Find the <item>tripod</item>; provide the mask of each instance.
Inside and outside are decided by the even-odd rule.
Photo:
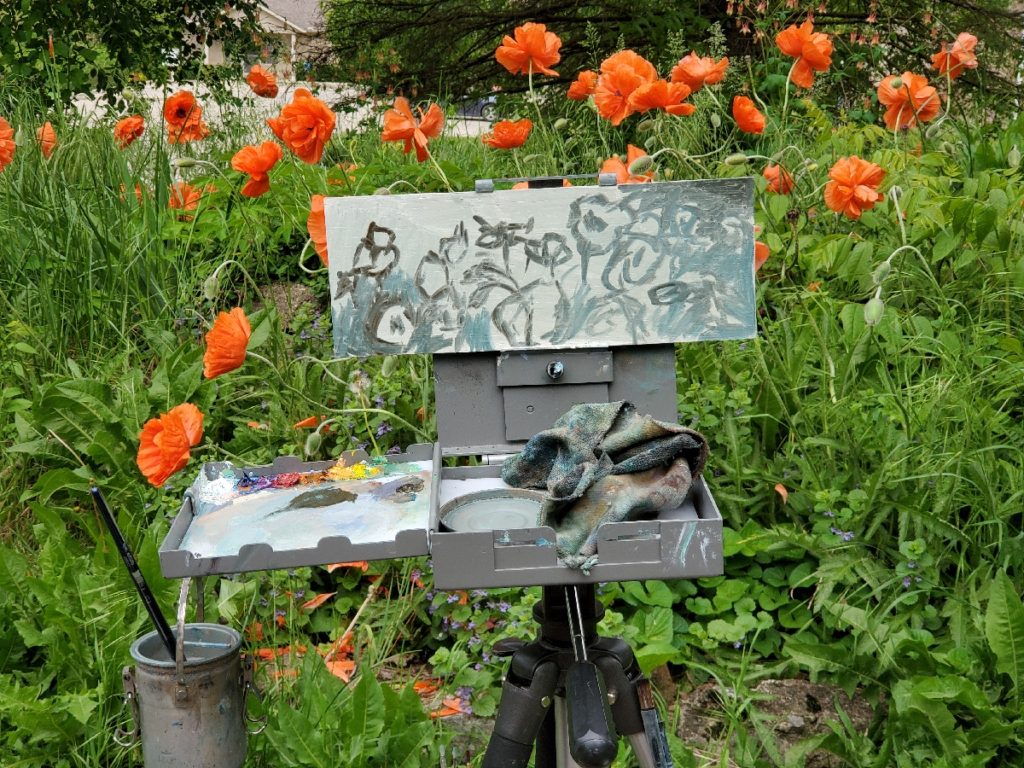
[[[500,655],[511,655],[493,732],[482,764],[483,768],[525,768],[535,747],[535,768],[604,768],[612,763],[618,751],[618,733],[627,737],[641,768],[672,768],[672,762],[648,682],[642,675],[631,648],[620,638],[599,637],[595,629],[605,610],[596,598],[593,585],[544,586],[542,600],[533,610],[541,631],[533,642],[512,639],[498,642],[494,650]]]

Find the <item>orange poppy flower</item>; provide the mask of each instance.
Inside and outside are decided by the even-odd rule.
[[[699,57],[694,51],[680,59],[671,71],[670,78],[671,82],[681,82],[687,84],[693,93],[697,92],[701,87],[718,83],[723,80],[729,63],[728,57],[724,57],[717,62],[710,57]]]
[[[202,196],[203,192],[200,188],[183,181],[179,181],[171,185],[168,204],[170,208],[184,210],[195,210]]]
[[[978,40],[974,35],[965,32],[959,34],[953,44],[944,44],[941,50],[932,56],[932,65],[942,75],[947,75],[951,79],[955,79],[967,69],[975,69],[978,63],[974,50]]]
[[[889,130],[912,127],[919,122],[923,123],[935,119],[941,108],[940,98],[935,88],[928,85],[926,77],[905,71],[901,76],[886,76],[878,87],[877,93],[879,102],[887,107],[883,120]]]
[[[513,190],[525,190],[530,189],[529,182],[523,181],[514,183],[510,189]],[[422,406],[416,410],[417,419],[423,421],[425,418],[425,412]],[[571,187],[574,185],[568,180],[570,179],[562,178],[562,187]]]
[[[548,32],[544,24],[528,22],[515,28],[513,38],[505,34],[502,44],[496,49],[495,56],[498,62],[513,74],[541,73],[554,76],[559,73],[549,68],[560,60],[560,49],[562,42],[554,32]]]
[[[759,241],[755,241],[755,249],[754,266],[755,272],[759,270],[762,265],[766,262],[770,255],[770,250],[766,243]]]
[[[680,82],[674,83],[660,79],[649,83],[642,84],[632,92],[627,100],[628,107],[636,112],[642,113],[654,109],[661,109],[671,115],[691,115],[695,110],[694,104],[682,103],[691,93],[690,87]]]
[[[877,165],[854,155],[839,159],[829,171],[830,180],[824,187],[824,199],[827,206],[832,210],[854,220],[859,219],[862,211],[871,209],[875,204],[883,199],[883,195],[876,190],[885,175],[885,171]]]
[[[396,97],[393,108],[386,111],[383,117],[384,127],[381,133],[381,140],[385,142],[398,141],[405,141],[404,153],[408,153],[415,145],[417,161],[423,162],[428,156],[427,146],[430,139],[438,137],[443,129],[445,120],[443,112],[437,104],[430,104],[425,114],[419,109],[420,121],[415,120],[408,101],[405,97]]]
[[[12,162],[16,146],[14,139],[14,130],[4,118],[0,116],[0,173]]]
[[[833,44],[827,35],[814,32],[813,22],[808,18],[804,23],[798,26],[794,24],[781,31],[776,37],[776,43],[782,53],[796,59],[790,74],[791,81],[800,87],[809,88],[813,83],[815,71],[824,72],[830,67]]]
[[[627,49],[614,54],[602,62],[594,94],[595,104],[600,115],[616,126],[635,111],[629,106],[629,97],[639,86],[657,81],[657,73],[653,64],[634,52]]]
[[[203,415],[193,404],[185,403],[172,409],[167,413],[146,422],[140,435],[136,464],[149,483],[156,487],[162,486],[169,477],[186,466],[190,457],[190,448],[198,444],[202,436]]]
[[[616,173],[617,184],[624,184],[645,183],[653,180],[654,174],[653,170],[639,175],[631,175],[628,169],[638,158],[647,156],[647,152],[631,144],[627,148],[627,159],[625,164],[617,154],[604,161],[599,172],[604,173]]]
[[[168,127],[168,142],[172,144],[185,143],[205,138],[209,132],[206,124],[202,120],[202,109],[197,103],[193,94],[189,91],[181,90],[169,97],[164,103],[164,117]]]
[[[166,99],[163,112],[165,121],[170,125],[181,126],[190,120],[201,118],[202,110],[191,91],[180,90]]]
[[[228,312],[220,312],[215,319],[213,325],[206,335],[206,350],[204,354],[204,377],[210,379],[235,370],[244,363],[247,345],[251,336],[251,326],[243,309],[237,307]]]
[[[569,99],[579,101],[585,100],[594,93],[598,77],[597,73],[592,70],[585,70],[580,72],[576,79],[569,87],[567,95]]]
[[[502,120],[494,125],[491,133],[486,134],[481,138],[484,144],[497,149],[513,149],[522,146],[530,134],[533,125],[531,120],[527,119],[516,121]]]
[[[266,141],[258,146],[245,146],[232,157],[231,165],[235,170],[249,174],[250,178],[241,190],[241,195],[255,198],[267,192],[270,188],[269,171],[283,157],[283,152],[280,146],[276,142]]]
[[[37,130],[36,137],[41,151],[45,158],[49,158],[57,144],[57,138],[51,123],[47,121]]]
[[[180,126],[168,126],[168,143],[173,144],[181,144],[204,139],[209,135],[208,127],[205,122],[200,119],[193,119]]]
[[[732,114],[740,130],[748,133],[763,134],[766,123],[766,118],[757,108],[752,100],[746,96],[735,95],[732,104]]]
[[[316,251],[324,267],[328,266],[327,238],[324,205],[325,195],[313,195],[311,199],[310,212],[307,217],[307,229]]]
[[[311,92],[304,88],[297,88],[294,93],[292,102],[284,106],[278,118],[270,118],[266,121],[277,137],[303,161],[309,163],[316,163],[320,161],[326,144],[334,131],[336,120],[334,112],[322,101],[313,96]]]
[[[123,118],[117,122],[114,128],[113,133],[115,141],[122,150],[128,146],[143,134],[145,127],[144,119],[139,115],[132,116]]]
[[[767,181],[767,189],[778,194],[788,195],[792,190],[794,186],[794,179],[785,168],[780,165],[774,164],[769,164],[764,169],[762,174]]]
[[[246,80],[255,94],[262,97],[273,98],[278,95],[278,85],[276,77],[273,73],[265,70],[261,65],[253,65],[246,77]]]

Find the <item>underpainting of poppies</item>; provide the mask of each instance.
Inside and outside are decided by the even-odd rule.
[[[467,352],[555,347],[586,347],[747,338],[754,336],[753,191],[749,178],[614,186],[570,187],[515,191],[331,198],[325,201],[328,247],[332,255],[330,278],[335,353],[341,356],[407,353]]]

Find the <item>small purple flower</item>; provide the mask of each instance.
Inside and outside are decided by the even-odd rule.
[[[466,627],[468,630],[472,630],[476,628],[476,622],[472,620],[471,620],[467,622]]]
[[[473,589],[471,595],[475,598],[482,598],[487,596],[487,591],[480,589]]]
[[[826,518],[834,519],[836,515],[835,514],[834,512],[830,510],[826,510],[823,514]]]
[[[462,623],[458,621],[453,621],[450,626],[452,630],[458,630],[462,628]]]
[[[457,593],[452,593],[447,596],[446,601],[448,604],[452,604],[458,602],[460,598]]]
[[[477,635],[472,635],[467,642],[468,646],[473,647],[481,644],[482,642],[481,638]]]
[[[393,445],[386,451],[386,455],[395,455],[401,453],[401,447],[398,445]]]
[[[305,593],[305,590],[301,589],[299,589],[294,592],[294,597],[296,600],[300,600],[304,597]]]
[[[733,643],[734,650],[735,649],[741,649],[743,646],[742,640],[738,640]]]
[[[432,601],[435,593],[432,591],[427,591],[425,595],[425,599],[428,601]]]
[[[303,329],[300,333],[300,339],[303,340],[308,340],[311,336],[311,335],[308,331],[304,330]]]
[[[912,581],[910,576],[904,576],[902,580],[902,584],[904,589],[908,589],[911,585]]]
[[[498,610],[502,613],[506,613],[510,610],[511,606],[508,602],[504,601],[500,601],[497,606]]]
[[[491,661],[491,657],[489,653],[487,651],[483,651],[482,654],[482,660],[484,663],[488,663]]]
[[[474,670],[478,671],[482,670],[483,666],[481,663],[477,663],[473,666]]]
[[[383,409],[386,403],[384,397],[378,394],[374,397],[374,402],[377,408]]]
[[[392,431],[392,428],[388,421],[382,421],[376,429],[376,437],[382,437]]]
[[[834,535],[840,535],[843,533],[840,529],[835,526],[831,526],[830,528],[830,532]]]
[[[908,561],[906,565],[907,568],[913,570],[917,568],[917,564],[916,561]]]
[[[849,542],[851,541],[856,537],[852,531],[845,531],[847,532],[842,532],[841,537],[844,542]]]

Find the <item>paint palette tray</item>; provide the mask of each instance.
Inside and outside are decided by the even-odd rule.
[[[501,481],[499,464],[468,467],[446,467],[440,470],[440,482],[435,485],[436,501],[431,505],[435,512],[431,525],[430,545],[435,586],[445,589],[592,583],[629,580],[690,578],[721,575],[723,567],[722,518],[703,478],[697,480],[683,505],[651,519],[603,524],[599,530],[597,561],[587,574],[560,563],[555,550],[556,533],[552,528],[545,526],[483,530],[442,530],[441,511],[464,498],[482,496],[493,502],[503,492],[513,494],[518,492]],[[506,517],[496,503],[496,521]]]
[[[358,560],[373,560],[426,555],[429,551],[427,530],[432,516],[431,501],[435,496],[435,446],[422,444],[410,446],[405,453],[372,460],[362,451],[345,452],[338,461],[302,462],[293,457],[279,457],[269,466],[240,468],[224,462],[205,464],[185,497],[181,508],[158,553],[162,572],[168,578],[300,567]]]

